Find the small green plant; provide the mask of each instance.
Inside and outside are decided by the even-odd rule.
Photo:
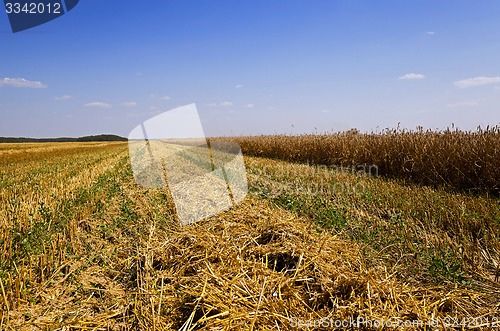
[[[444,281],[458,282],[459,283],[463,281],[465,274],[463,270],[462,263],[461,261],[453,256],[448,252],[442,252],[441,254],[437,255],[431,257],[429,267],[429,273],[437,282],[441,283]]]

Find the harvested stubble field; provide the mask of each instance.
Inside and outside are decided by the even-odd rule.
[[[448,323],[460,329],[460,321],[482,330],[493,328],[500,317],[500,213],[498,197],[411,184],[398,179],[387,179],[360,173],[255,157],[245,156],[250,194],[239,206],[209,219],[182,228],[177,225],[172,202],[164,190],[140,188],[133,180],[126,143],[46,143],[40,144],[0,144],[0,330],[267,330],[316,329],[319,321],[327,323],[372,320],[351,329],[377,330],[377,322],[390,320],[395,329],[429,329],[418,323]]]

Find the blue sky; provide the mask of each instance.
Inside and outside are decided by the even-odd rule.
[[[180,1],[158,0],[125,1],[81,0],[77,7],[59,19],[23,32],[12,34],[5,12],[0,12],[0,136],[50,137],[110,133],[126,136],[137,125],[148,118],[182,105],[196,102],[206,134],[210,136],[339,131],[354,128],[366,131],[395,127],[400,123],[402,127],[445,128],[453,123],[461,129],[500,124],[500,2],[493,0],[392,1],[350,0],[272,0],[232,1],[202,0]]]

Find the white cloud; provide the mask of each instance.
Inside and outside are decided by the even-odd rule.
[[[69,100],[73,98],[72,96],[68,95],[63,95],[61,96],[56,96],[55,95],[54,100],[61,101]]]
[[[247,104],[245,107],[248,108],[253,108],[254,106],[254,104],[252,103]]]
[[[453,83],[456,87],[461,88],[466,88],[484,85],[498,83],[500,83],[500,77],[488,77],[480,76],[482,77],[477,77],[465,79],[464,80],[456,81]]]
[[[225,102],[221,102],[220,105],[222,107],[228,107],[233,106],[233,102],[227,101],[223,101]]]
[[[136,107],[138,105],[137,102],[131,101],[126,101],[128,102],[123,102],[121,105],[125,107]]]
[[[423,74],[415,73],[409,73],[399,77],[399,79],[404,80],[418,80],[426,78]]]
[[[172,98],[169,96],[159,96],[155,94],[151,94],[149,95],[151,99],[152,98],[162,100],[169,100]]]
[[[0,87],[7,86],[7,87],[28,88],[47,88],[47,86],[39,81],[33,81],[27,80],[23,78],[2,78],[4,79],[0,79]]]
[[[84,106],[88,108],[100,108],[104,109],[107,108],[111,108],[112,106],[113,105],[103,102],[95,101],[97,102],[93,102],[85,104]]]
[[[482,103],[478,100],[467,100],[469,101],[464,101],[455,103],[447,104],[447,108],[452,108],[450,109],[457,108],[465,108],[476,107],[480,105]]]
[[[234,105],[234,103],[230,101],[223,101],[225,102],[215,103],[217,102],[206,103],[205,106],[208,107],[230,107]]]
[[[428,35],[433,35],[437,34],[433,31],[429,31],[425,33]]]
[[[238,84],[234,87],[237,89],[241,88],[244,86],[242,84]]]
[[[500,90],[500,86],[495,86],[494,90],[495,89],[496,90]]]

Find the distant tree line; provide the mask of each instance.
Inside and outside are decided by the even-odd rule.
[[[96,142],[119,141],[127,141],[128,139],[117,135],[107,134],[102,134],[100,135],[94,135],[75,138],[64,137],[56,138],[37,138],[15,137],[0,137],[0,143],[21,143],[52,142]]]

